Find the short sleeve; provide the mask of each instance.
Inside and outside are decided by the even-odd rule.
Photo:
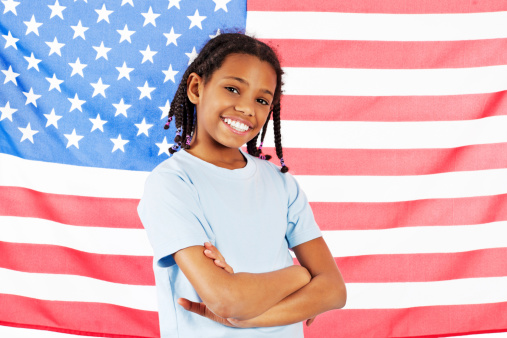
[[[138,214],[146,231],[154,252],[154,259],[160,267],[168,267],[175,264],[172,254],[184,248],[196,245],[204,245],[204,242],[209,241],[210,231],[202,211],[197,193],[191,183],[174,173],[160,172],[152,172],[146,181],[143,195],[138,207]]]
[[[287,227],[286,238],[290,249],[300,244],[322,236],[321,232],[316,222],[307,198],[304,192],[300,187],[299,184],[291,174],[285,173],[287,181],[287,187],[289,196],[287,220],[288,224]]]

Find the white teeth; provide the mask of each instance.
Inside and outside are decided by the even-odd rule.
[[[245,131],[250,128],[246,125],[238,121],[234,121],[229,118],[225,118],[224,121],[225,122],[229,124],[230,126],[239,131]]]

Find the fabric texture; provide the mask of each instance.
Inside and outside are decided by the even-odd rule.
[[[236,272],[262,273],[277,270],[294,264],[288,249],[321,236],[306,196],[292,175],[281,173],[276,165],[253,157],[239,149],[247,160],[247,165],[243,168],[231,170],[215,166],[181,150],[155,168],[146,181],[144,193],[138,208],[139,215],[145,228],[154,251],[154,268],[157,288],[161,337],[188,337],[192,336],[223,337],[303,337],[302,323],[279,327],[240,329],[227,327],[185,310],[176,303],[177,298],[183,297],[195,301],[201,301],[193,287],[174,261],[172,253],[190,246],[203,245],[206,240],[215,245]]]

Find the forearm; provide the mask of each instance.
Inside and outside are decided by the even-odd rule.
[[[316,316],[327,311],[340,308],[344,306],[346,299],[346,292],[344,284],[336,285],[336,279],[332,280],[323,274],[315,277],[307,285],[282,300],[262,314],[243,323],[249,327],[263,327],[287,325],[303,321]],[[242,325],[241,321],[233,324]]]
[[[266,273],[238,273],[230,275],[231,279],[228,290],[231,297],[228,301],[227,317],[243,320],[253,318],[258,316],[272,307],[286,297],[300,289],[309,283],[311,277],[307,270],[300,266],[291,266],[286,268]]]

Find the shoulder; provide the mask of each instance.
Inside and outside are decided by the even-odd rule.
[[[299,189],[298,183],[295,178],[290,172],[282,173],[281,170],[281,166],[275,164],[270,161],[262,160],[258,158],[248,154],[248,155],[256,164],[259,169],[258,172],[263,178],[264,182],[268,177],[272,180],[282,185],[288,193],[291,193],[295,190]],[[273,157],[275,161],[279,159],[277,157]]]
[[[187,171],[187,167],[178,152],[176,153],[169,158],[165,160],[155,167],[147,177],[144,187],[144,195],[152,193],[156,193],[159,194],[163,192],[174,191],[177,189],[193,190],[192,186],[192,182]]]

